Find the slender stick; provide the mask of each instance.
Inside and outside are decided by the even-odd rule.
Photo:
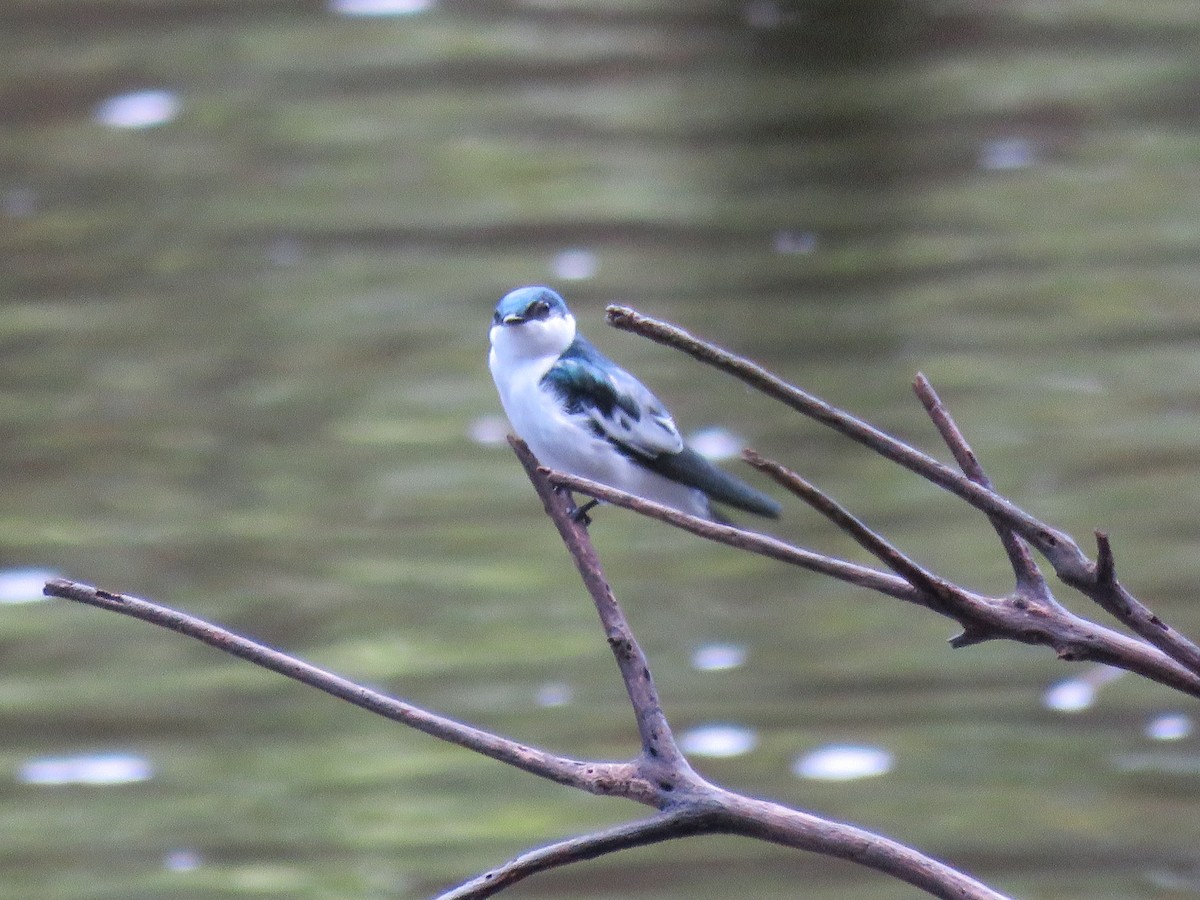
[[[767,801],[724,793],[722,808],[732,814],[722,830],[840,858],[884,872],[917,887],[933,896],[947,900],[1006,900],[1005,896],[962,872],[883,836],[844,823],[832,822]]]
[[[557,842],[531,850],[439,896],[436,900],[474,900],[489,897],[531,876],[551,869],[632,848],[703,833],[711,830],[703,816],[689,808],[659,814],[647,819],[626,823],[597,832]]]
[[[865,549],[886,565],[926,597],[926,605],[935,611],[954,616],[959,605],[950,594],[960,589],[919,565],[880,535],[869,528],[845,508],[798,474],[779,463],[764,457],[751,449],[743,450],[743,458],[755,468],[769,475],[778,483],[802,499],[853,538]]]
[[[53,579],[46,584],[43,593],[130,616],[187,635],[217,649],[307,685],[393,721],[547,779],[597,794],[625,796],[653,805],[660,793],[634,777],[634,766],[629,763],[598,763],[561,757],[444,717],[362,686],[201,619],[152,602],[63,579]]]
[[[783,380],[754,363],[697,338],[682,329],[645,316],[627,307],[609,306],[606,313],[610,324],[679,350],[732,375],[799,412],[831,428],[952,493],[995,520],[1000,521],[1049,560],[1059,578],[1101,606],[1144,639],[1196,675],[1200,675],[1200,647],[1159,618],[1116,580],[1112,565],[1102,571],[1069,535],[1039,520],[1003,496],[895,438]],[[1109,539],[1097,538],[1103,548]]]
[[[660,702],[647,661],[606,579],[589,536],[567,493],[556,489],[524,442],[510,437],[510,442],[569,552],[595,605],[635,712],[644,755],[690,774],[691,769],[675,741]]]
[[[551,483],[664,522],[707,539],[794,565],[909,602],[923,604],[920,594],[903,579],[888,573],[796,547],[782,540],[729,525],[702,519],[588,479],[555,470],[544,469]]]
[[[694,337],[682,329],[645,316],[627,307],[608,306],[607,321],[615,327],[642,335],[661,344],[675,348],[736,377],[765,394],[865,446],[954,494],[984,512],[998,515],[1048,559],[1066,583],[1089,581],[1094,577],[1090,561],[1071,537],[1037,520],[1010,501],[901,441],[783,380],[756,364]]]
[[[957,424],[924,374],[918,373],[914,382],[914,390],[965,476],[988,490],[994,490],[993,485]],[[1027,547],[1008,525],[999,517],[989,514],[988,517],[1009,559],[1019,589],[1037,596],[1048,602],[1054,602],[1045,580]]]

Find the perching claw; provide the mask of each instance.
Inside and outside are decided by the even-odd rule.
[[[599,504],[599,500],[593,498],[582,506],[576,508],[571,515],[572,519],[577,523],[581,524],[584,528],[588,528],[592,522],[591,518],[588,516],[588,512]]]

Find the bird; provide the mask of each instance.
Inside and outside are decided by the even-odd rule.
[[[640,381],[599,352],[577,329],[576,321],[562,297],[548,286],[524,286],[507,293],[496,305],[490,329],[489,368],[510,424],[543,466],[580,476],[705,519],[725,521],[710,505],[714,502],[774,519],[781,511],[780,503],[716,466],[687,445],[668,410]]]

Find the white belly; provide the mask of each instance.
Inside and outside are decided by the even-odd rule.
[[[523,366],[503,379],[495,378],[494,358],[491,366],[504,409],[516,434],[527,443],[542,465],[593,480],[697,516],[711,518],[707,497],[700,491],[671,481],[636,464],[619,452],[607,441],[594,435],[581,417],[570,417],[562,408],[554,394],[541,386],[540,381],[552,361]]]

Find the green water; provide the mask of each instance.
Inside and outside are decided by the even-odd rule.
[[[353,19],[316,4],[23,0],[0,10],[0,568],[39,567],[183,608],[417,703],[568,755],[628,757],[637,743],[622,689],[584,592],[510,451],[470,436],[500,410],[483,361],[491,306],[512,285],[546,281],[563,290],[592,340],[651,384],[686,430],[717,423],[802,471],[927,564],[973,588],[1005,592],[1007,567],[985,522],[944,495],[677,355],[603,326],[603,305],[620,301],[709,337],[944,457],[907,386],[918,369],[934,380],[1003,492],[1084,542],[1096,526],[1113,533],[1121,579],[1182,630],[1199,635],[1200,253],[1200,15],[1186,3],[442,3],[410,16]],[[1043,650],[994,644],[951,652],[952,625],[931,615],[602,508],[592,532],[679,731],[719,721],[755,730],[753,752],[695,764],[721,783],[885,832],[1024,898],[1162,898],[1200,895],[1196,737],[1160,744],[1142,733],[1153,715],[1192,709],[1188,700],[1125,678],[1075,716],[1046,711],[1041,696],[1055,680],[1079,673]],[[432,741],[139,623],[60,602],[0,606],[0,895],[27,898],[424,897],[535,844],[643,814],[632,806],[569,792]],[[844,863],[716,837],[639,851],[537,878],[513,896],[901,898],[915,891]],[[896,766],[885,776],[838,784],[800,780],[789,773],[796,756],[841,741],[888,749]],[[30,784],[32,759],[130,753],[152,766],[148,780],[118,785]],[[145,88],[175,91],[179,115],[155,128],[112,128],[97,121],[97,103]],[[858,559],[846,540],[794,503],[776,529],[792,541]],[[743,666],[697,672],[691,655],[714,641],[744,649]]]

